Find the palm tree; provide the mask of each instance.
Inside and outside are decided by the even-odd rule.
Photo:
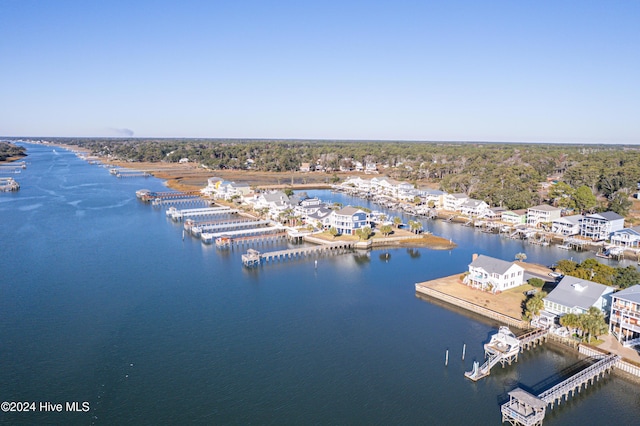
[[[412,232],[417,233],[424,227],[420,221],[409,221],[408,223],[410,228]]]
[[[392,229],[393,228],[389,225],[383,225],[379,228],[380,230],[380,231],[385,237],[389,235],[391,233]]]
[[[535,295],[527,301],[525,307],[526,307],[525,316],[530,319],[539,316],[540,311],[544,309],[544,304],[543,299],[547,294],[544,292],[540,292]]]
[[[519,262],[523,262],[527,259],[527,255],[524,253],[520,252],[515,255],[515,257]]]
[[[400,217],[394,217],[393,222],[397,229],[398,227],[399,229],[399,225],[402,224],[402,221]]]
[[[333,237],[334,240],[336,236],[337,236],[339,232],[338,232],[337,228],[336,228],[332,226],[329,230],[329,234]]]

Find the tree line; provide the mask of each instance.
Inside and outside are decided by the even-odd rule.
[[[355,162],[376,163],[381,173],[395,179],[407,181],[417,185],[428,182],[438,184],[441,189],[451,193],[464,193],[473,198],[484,200],[492,206],[500,206],[511,210],[524,208],[545,202],[577,212],[593,212],[611,210],[625,216],[630,206],[629,197],[637,188],[640,177],[640,150],[637,146],[548,144],[361,141],[220,139],[96,139],[58,138],[51,141],[89,148],[92,153],[125,161],[176,162],[184,158],[213,170],[241,170],[250,168],[257,171],[284,172],[298,171],[302,162],[317,165],[326,172],[334,173],[342,167],[351,168]],[[550,189],[542,188],[540,183],[553,182]]]
[[[0,141],[0,162],[6,161],[10,158],[17,157],[21,157],[26,155],[25,151],[26,151],[24,147],[18,146],[13,144],[9,142]]]

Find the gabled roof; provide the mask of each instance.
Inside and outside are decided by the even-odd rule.
[[[474,208],[472,207],[477,207],[483,204],[487,205],[485,201],[473,199],[469,199],[463,203],[462,206],[465,207],[469,207]]]
[[[547,211],[561,211],[561,209],[559,208],[544,204],[543,205],[533,206],[535,207],[531,207],[527,210]]]
[[[624,219],[623,217],[616,213],[611,211],[607,211],[607,212],[591,214],[586,216],[587,218],[602,219],[609,221],[613,221],[617,220]]]
[[[321,220],[327,217],[332,213],[335,211],[327,208],[322,207],[315,211],[315,212],[308,215],[308,217],[314,219]]]
[[[513,262],[509,262],[499,259],[483,255],[479,255],[469,266],[476,268],[481,268],[488,273],[497,273],[501,275],[505,274],[513,265],[518,266],[518,268],[523,269],[523,268]]]
[[[466,194],[462,193],[457,193],[453,194],[449,194],[447,195],[457,199],[465,199],[469,197]]]
[[[617,292],[613,294],[613,297],[619,298],[639,304],[640,304],[640,284],[637,284]]]
[[[262,194],[266,202],[288,202],[289,200],[288,196],[283,192],[281,191],[274,191],[276,192],[266,193]]]
[[[569,307],[578,307],[587,310],[592,306],[605,294],[612,292],[613,288],[598,283],[570,276],[565,276],[558,284],[545,298],[545,300]]]
[[[616,231],[612,232],[612,236],[614,235],[627,234],[640,237],[640,227],[635,227],[633,228],[626,228]]]
[[[572,225],[578,225],[580,220],[585,216],[579,214],[575,215],[567,216],[556,219],[553,220],[553,223],[566,223]]]
[[[365,213],[363,211],[354,207],[349,206],[345,207],[335,212],[339,215],[351,216],[358,212],[363,213]]]

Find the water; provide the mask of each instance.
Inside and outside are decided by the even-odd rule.
[[[462,377],[473,361],[483,359],[482,345],[498,325],[482,318],[426,302],[415,296],[414,283],[464,271],[474,252],[512,259],[516,253],[526,251],[529,261],[548,264],[569,254],[561,250],[525,245],[456,225],[424,221],[426,229],[456,241],[460,247],[450,251],[398,248],[320,258],[316,270],[312,258],[265,265],[254,271],[241,267],[241,248],[224,253],[188,237],[182,240],[180,226],[135,198],[136,189],[163,190],[162,182],[152,178],[116,179],[105,169],[87,164],[65,150],[27,144],[30,164],[20,177],[21,191],[0,195],[0,366],[0,401],[89,401],[88,413],[0,413],[0,423],[7,424],[419,424],[499,424],[499,406],[509,391],[518,386],[538,390],[550,378],[579,361],[576,355],[548,346],[525,353],[516,365],[495,371],[477,384]],[[633,424],[640,414],[637,385],[612,376],[549,414],[544,424]],[[368,202],[322,191],[309,193],[356,206]],[[450,349],[449,366],[444,366],[445,350]],[[461,361],[462,344],[466,343],[466,360]],[[587,255],[571,253],[577,260]]]

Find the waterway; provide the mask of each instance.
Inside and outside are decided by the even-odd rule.
[[[588,255],[535,246],[486,234],[453,224],[425,220],[425,229],[454,240],[459,246],[451,251],[397,248],[319,258],[317,268],[312,258],[265,265],[251,271],[241,266],[242,249],[221,251],[182,234],[181,226],[168,220],[162,212],[135,199],[136,189],[166,190],[161,181],[153,178],[116,179],[108,170],[82,161],[68,151],[47,146],[28,144],[28,167],[20,176],[21,191],[0,196],[0,401],[89,402],[88,412],[0,413],[1,424],[500,424],[500,406],[509,391],[518,386],[543,391],[548,377],[557,378],[579,360],[576,355],[547,345],[524,354],[516,365],[497,369],[488,377],[474,384],[462,376],[475,360],[483,360],[482,346],[498,324],[422,300],[415,295],[414,283],[464,271],[474,252],[512,260],[517,252],[526,252],[528,261],[547,264],[568,256],[580,259]],[[611,376],[547,415],[546,424],[634,424],[640,416],[638,385]],[[324,191],[309,193],[346,204],[367,205],[366,201]],[[445,350],[449,349],[449,365],[444,366]],[[467,345],[465,361],[461,359],[463,343]]]

